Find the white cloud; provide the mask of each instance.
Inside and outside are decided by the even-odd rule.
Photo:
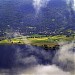
[[[72,6],[71,6],[75,12],[75,0],[66,0],[67,5],[70,5],[70,2]]]
[[[33,0],[33,4],[34,8],[36,11],[36,13],[39,13],[40,9],[47,6],[47,5],[50,0]]]
[[[65,72],[56,66],[54,65],[45,65],[47,66],[41,65],[37,65],[39,66],[36,66],[33,68],[28,69],[28,70],[21,73],[18,75],[72,75],[68,72]]]
[[[75,9],[75,0],[74,0],[73,7],[74,11]]]
[[[73,50],[75,46],[75,43],[73,42],[71,43],[64,43],[60,44],[61,46],[60,45],[60,50],[56,53],[55,58],[53,60],[54,63],[59,63],[59,64],[63,69],[64,67],[65,65],[65,69],[63,70],[66,70],[70,72],[74,73],[75,67],[74,68],[75,64],[75,52],[74,54]]]

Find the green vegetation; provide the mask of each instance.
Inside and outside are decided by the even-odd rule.
[[[50,36],[42,35],[34,34],[36,35],[26,36],[21,36],[13,38],[8,39],[6,38],[7,39],[2,39],[0,42],[0,44],[29,44],[37,46],[41,46],[46,45],[49,47],[52,47],[58,44],[59,41],[70,41],[75,40],[74,36],[75,36],[75,35],[69,36],[63,35]]]
[[[69,42],[73,40],[75,40],[74,37],[75,36],[71,36],[61,35],[57,35],[55,36],[45,36],[39,37],[27,38],[30,42],[31,40],[31,44],[37,46],[42,46],[47,45],[49,47],[55,47],[53,46],[58,45],[58,42],[61,41],[67,42],[68,41]]]

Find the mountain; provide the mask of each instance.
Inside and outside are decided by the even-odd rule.
[[[61,32],[64,33],[62,32],[69,30],[73,30],[74,32],[75,28],[75,13],[71,7],[71,5],[68,6],[63,0],[51,0],[46,7],[42,8],[38,15],[37,16],[36,18],[35,15],[36,13],[34,8],[32,4],[32,0],[31,1],[27,0],[3,0],[3,1],[1,0],[0,3],[0,33],[3,33],[7,31],[5,30],[11,29],[11,28],[15,30],[13,31],[18,31],[25,34],[34,34],[32,33],[36,34],[34,33],[45,34],[49,34],[53,33],[58,34]]]

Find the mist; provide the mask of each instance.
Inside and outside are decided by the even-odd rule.
[[[39,13],[41,9],[41,8],[45,8],[49,2],[51,0],[33,0],[33,6],[36,12],[36,15],[39,14]]]
[[[75,12],[75,0],[66,0],[66,4],[69,6],[71,6],[71,7]]]
[[[23,45],[22,47],[18,45],[17,46],[13,45],[11,46],[15,51],[14,56],[13,54],[14,60],[13,60],[14,62],[11,69],[1,69],[0,71],[0,75],[61,75],[59,74],[64,75],[62,74],[67,75],[74,75],[75,67],[74,68],[75,64],[75,43],[73,42],[67,43],[69,42],[64,42],[62,43],[62,41],[60,44],[59,42],[60,46],[59,50],[56,51],[54,55],[49,51],[47,51],[39,47],[37,47],[29,45]]]

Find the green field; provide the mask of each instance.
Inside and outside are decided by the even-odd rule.
[[[46,45],[49,47],[52,47],[58,44],[59,41],[64,41],[65,42],[75,40],[74,36],[58,35],[54,36],[52,36],[38,35],[33,35],[29,36],[20,36],[8,39],[9,38],[6,38],[2,40],[0,40],[0,44],[29,44],[37,46],[41,46]]]

